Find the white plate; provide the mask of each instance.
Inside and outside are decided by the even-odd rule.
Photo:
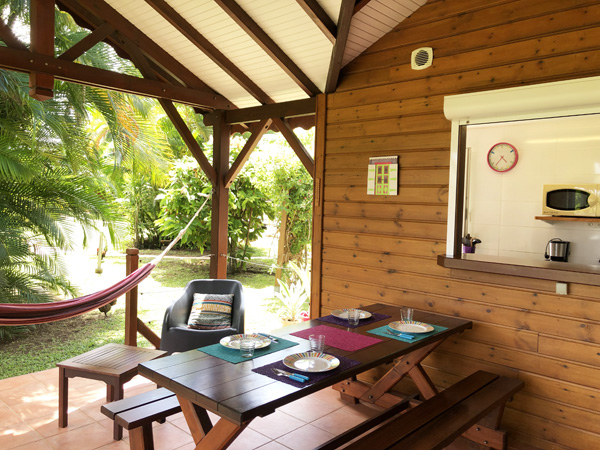
[[[344,308],[345,309],[340,309],[332,311],[331,315],[343,319],[347,319],[348,317],[348,309]],[[371,317],[372,315],[370,312],[362,310],[359,309],[359,319],[365,319]]]
[[[435,329],[430,325],[425,323],[414,321],[396,321],[389,324],[388,326],[392,329],[396,331],[410,333],[427,333],[432,331]]]
[[[308,352],[298,353],[286,356],[283,361],[284,365],[290,368],[305,372],[323,372],[332,370],[338,367],[340,363],[339,359],[332,355],[319,352],[314,352],[310,351]]]
[[[254,339],[256,343],[255,346],[256,349],[267,347],[271,344],[271,340],[267,337],[261,335],[255,334],[235,334],[237,335],[226,336],[220,340],[220,344],[226,347],[236,349],[240,349],[240,341],[243,337],[250,338]]]

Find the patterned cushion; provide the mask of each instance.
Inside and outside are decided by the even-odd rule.
[[[209,294],[195,293],[190,315],[188,322],[188,328],[207,330],[223,329],[231,327],[232,306],[234,294]]]

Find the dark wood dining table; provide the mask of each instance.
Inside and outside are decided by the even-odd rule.
[[[325,388],[336,388],[346,400],[365,401],[388,408],[401,401],[402,397],[390,391],[404,376],[410,376],[425,399],[433,396],[438,392],[421,365],[421,361],[450,336],[472,327],[472,322],[459,318],[415,310],[414,320],[446,328],[414,342],[404,342],[394,338],[367,334],[368,331],[401,319],[401,307],[374,304],[360,309],[375,313],[390,315],[386,319],[355,328],[347,328],[315,319],[273,331],[273,335],[295,342],[299,345],[235,364],[197,350],[193,350],[140,364],[139,373],[176,394],[198,450],[203,449],[225,449],[254,418],[271,414],[277,408]],[[308,340],[290,334],[319,325],[325,325],[343,329],[350,332],[377,338],[382,341],[354,352],[326,346],[324,352],[357,361],[357,365],[344,369],[340,367],[328,372],[329,376],[313,383],[291,385],[252,371],[252,369],[279,361],[289,355],[310,350]],[[372,385],[357,380],[356,376],[379,365],[394,363],[384,376]],[[206,411],[219,415],[220,420],[213,426]]]

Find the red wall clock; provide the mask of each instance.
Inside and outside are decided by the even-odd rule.
[[[487,161],[491,169],[497,172],[506,172],[514,168],[518,161],[518,153],[516,148],[511,144],[504,142],[496,143],[488,152]]]

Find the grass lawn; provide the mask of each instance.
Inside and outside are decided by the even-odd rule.
[[[12,377],[55,367],[56,363],[109,343],[124,343],[125,301],[123,296],[106,316],[97,310],[71,319],[30,327],[30,331],[8,343],[0,343],[0,379]],[[181,290],[191,279],[208,278],[208,260],[201,259],[198,253],[173,250],[153,271],[150,277],[139,285],[138,315],[159,337],[164,313],[167,306],[179,296]],[[248,305],[252,303],[255,314],[262,301],[267,299],[275,280],[266,268],[274,262],[267,257],[262,257],[259,248],[252,260],[260,265],[249,265],[250,271],[234,274],[229,277],[241,281],[245,288],[247,309],[246,322],[253,324]],[[103,275],[94,274],[95,258],[91,257],[85,263],[91,265],[89,280],[82,275],[76,278],[80,280],[81,294],[87,294],[108,286],[122,278],[125,271],[125,257],[121,255],[108,256],[103,260]],[[140,265],[150,261],[157,252],[141,250]],[[152,346],[144,339],[138,336],[138,346],[145,347]],[[258,298],[251,298],[253,293],[262,293]],[[260,328],[263,324],[251,326]],[[264,319],[264,314],[257,314]]]

